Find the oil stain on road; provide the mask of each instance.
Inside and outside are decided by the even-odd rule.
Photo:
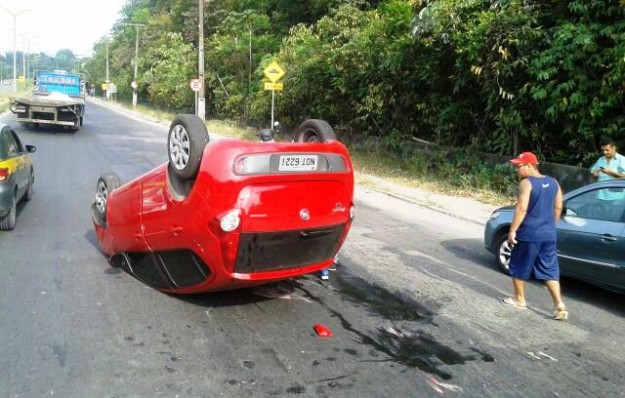
[[[437,327],[433,320],[436,312],[436,304],[424,305],[370,283],[354,275],[350,275],[345,268],[333,278],[333,284],[342,295],[358,305],[365,306],[371,314],[389,321],[393,324],[399,322],[413,322],[424,327],[411,330],[401,330],[396,327],[380,327],[370,332],[359,330],[339,311],[333,308],[300,284],[297,288],[308,298],[320,304],[339,320],[344,329],[358,336],[361,342],[386,355],[390,360],[408,367],[413,367],[446,380],[453,379],[452,374],[441,367],[447,366],[462,365],[473,361],[494,362],[493,356],[474,347],[470,348],[470,353],[463,354],[443,343],[430,333],[424,331],[425,327]]]

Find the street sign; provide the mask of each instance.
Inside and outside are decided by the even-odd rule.
[[[138,85],[136,81],[132,81],[134,82],[131,82],[131,86],[134,90],[135,89],[139,86]]]
[[[192,91],[199,92],[201,88],[201,81],[198,79],[191,79],[189,85]]]
[[[108,93],[112,94],[117,92],[117,88],[116,84],[111,82],[112,83],[108,83],[108,85],[107,89]]]
[[[282,91],[283,89],[283,84],[282,82],[278,83],[273,83],[265,82],[264,85],[264,89],[267,90]]]
[[[101,85],[101,89],[104,90],[108,89],[107,88],[107,83],[102,83]]]
[[[277,62],[273,61],[270,65],[266,67],[263,71],[266,77],[273,83],[277,82],[285,73],[285,72]]]
[[[24,83],[25,81],[25,77],[24,75],[20,75],[18,78],[19,83]]]

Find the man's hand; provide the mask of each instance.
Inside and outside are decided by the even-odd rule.
[[[516,231],[510,231],[508,235],[507,241],[509,245],[514,245],[517,243],[516,236]]]

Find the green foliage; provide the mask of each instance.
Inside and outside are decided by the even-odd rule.
[[[248,124],[267,125],[271,112],[271,92],[263,90],[263,69],[274,59],[285,68],[284,91],[276,92],[276,116],[288,130],[310,117],[327,119],[339,134],[348,137],[374,137],[393,152],[407,157],[405,143],[417,138],[452,147],[509,155],[532,149],[550,161],[586,166],[595,157],[597,137],[606,134],[625,146],[623,93],[625,88],[625,24],[623,1],[605,0],[530,1],[526,0],[314,0],[303,2],[280,0],[224,0],[204,2],[205,77],[209,116],[239,120]],[[196,0],[132,0],[126,4],[108,45],[111,80],[119,83],[120,95],[128,95],[134,64],[135,31],[127,23],[142,23],[138,68],[141,96],[150,104],[180,111],[191,108],[194,94],[186,87],[189,79],[197,76],[198,29]],[[94,81],[104,81],[106,43],[104,39],[95,45],[94,54],[81,69]]]
[[[150,49],[145,57],[154,59],[149,70],[142,75],[139,84],[146,85],[150,102],[165,110],[176,110],[192,112],[194,108],[193,97],[188,95],[189,91],[188,83],[192,77],[190,73],[195,63],[195,51],[191,45],[183,41],[181,34],[171,33],[167,40],[163,40],[159,47]]]

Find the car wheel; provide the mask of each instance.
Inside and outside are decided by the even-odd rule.
[[[17,211],[17,200],[14,195],[11,208],[8,214],[0,219],[0,230],[4,230],[6,231],[14,229],[16,225]]]
[[[326,142],[336,140],[336,136],[333,129],[326,121],[319,119],[308,119],[301,124],[296,131],[294,139],[295,142]]]
[[[509,264],[512,248],[507,241],[508,234],[506,233],[499,236],[496,241],[495,251],[495,255],[496,261],[501,270],[506,274],[509,274]]]
[[[170,127],[168,137],[168,151],[170,168],[177,177],[182,180],[188,180],[192,179],[196,176],[200,166],[203,152],[206,145],[209,141],[209,136],[204,123],[199,117],[189,114],[178,115],[173,121]]]
[[[112,191],[121,185],[119,177],[114,173],[107,173],[100,176],[97,183],[95,198],[93,207],[95,215],[101,223],[105,225],[106,220],[108,197]]]
[[[71,130],[75,131],[79,131],[81,127],[81,123],[80,118],[77,118],[74,125],[72,127],[71,125]]]
[[[29,180],[29,184],[25,195],[24,196],[24,201],[29,201],[32,199],[33,195],[34,174],[34,171],[31,169],[30,177]]]

